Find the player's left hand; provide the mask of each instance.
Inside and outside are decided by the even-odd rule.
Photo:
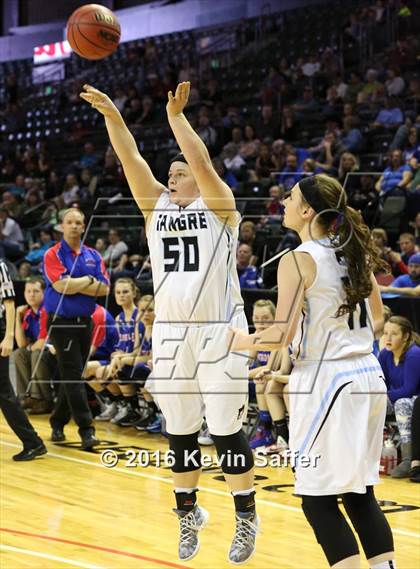
[[[13,350],[13,346],[14,342],[13,337],[5,337],[1,343],[0,342],[0,347],[1,351],[0,354],[2,357],[6,357],[10,356]]]
[[[249,349],[250,339],[249,341],[250,336],[246,333],[240,329],[229,327],[227,337],[227,346],[230,351],[240,351]]]
[[[186,105],[187,105],[190,91],[190,82],[183,82],[178,85],[175,93],[175,97],[171,91],[168,92],[168,102],[166,108],[168,116],[176,116],[182,113]]]

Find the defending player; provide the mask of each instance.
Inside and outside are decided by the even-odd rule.
[[[204,414],[220,459],[225,477],[234,497],[236,513],[236,531],[229,553],[229,561],[242,564],[253,554],[259,521],[255,512],[253,456],[241,427],[246,408],[248,387],[248,371],[246,354],[226,354],[226,342],[228,324],[246,331],[247,327],[235,264],[239,217],[231,190],[219,177],[213,168],[208,151],[183,114],[189,95],[190,83],[180,83],[174,96],[169,92],[167,108],[168,119],[182,153],[173,159],[169,171],[168,190],[156,180],[144,159],[140,156],[135,142],[116,107],[106,95],[89,86],[81,96],[104,115],[111,142],[122,164],[133,195],[145,218],[154,280],[156,317],[153,333],[153,383],[156,389],[154,396],[166,419],[170,445],[175,457],[173,472],[177,509],[180,522],[179,556],[184,561],[193,558],[199,550],[198,532],[207,523],[208,513],[196,504],[196,491],[201,470],[199,445],[197,439]]]
[[[289,380],[290,402],[290,449],[299,453],[296,465],[295,492],[302,496],[302,508],[331,566],[352,569],[361,566],[358,546],[352,530],[338,507],[337,495],[341,495],[344,507],[360,539],[370,566],[376,569],[395,568],[393,539],[389,525],[374,497],[373,485],[379,482],[379,465],[386,408],[386,389],[381,367],[372,353],[374,333],[382,329],[383,321],[381,297],[372,271],[380,262],[372,245],[368,229],[357,212],[346,205],[346,195],[338,181],[325,175],[316,175],[295,185],[285,203],[284,225],[298,232],[303,244],[283,257],[278,268],[278,303],[275,324],[266,330],[249,336],[241,331],[231,331],[231,349],[242,350],[254,347],[272,349],[287,345],[292,341],[295,364]]]

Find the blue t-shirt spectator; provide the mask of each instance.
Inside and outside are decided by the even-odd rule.
[[[260,276],[256,267],[250,265],[245,268],[237,268],[239,279],[240,287],[243,288],[253,289],[262,288],[263,282]]]
[[[388,167],[384,170],[383,175],[383,179],[381,183],[381,192],[386,193],[396,188],[398,184],[402,181],[404,172],[411,172],[411,168],[407,165],[403,165],[396,169]]]
[[[375,120],[375,123],[379,124],[385,127],[390,127],[398,125],[403,123],[404,119],[402,111],[397,107],[390,109],[382,109],[378,114]]]
[[[395,365],[392,351],[385,349],[381,350],[379,357],[379,361],[383,370],[388,390],[388,397],[392,403],[402,398],[410,398],[420,394],[420,347],[414,344],[407,351],[402,361]]]
[[[420,280],[413,280],[413,279],[409,274],[405,274],[398,277],[392,282],[390,286],[392,287],[405,288],[414,288],[418,286],[420,286]]]

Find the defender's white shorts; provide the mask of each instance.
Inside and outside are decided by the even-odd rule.
[[[205,415],[210,432],[215,435],[230,435],[240,430],[247,412],[248,390],[248,352],[232,353],[228,351],[226,340],[229,325],[248,331],[248,325],[244,312],[233,317],[230,324],[224,323],[208,325],[197,325],[179,326],[156,322],[153,328],[153,382],[148,388],[165,417],[168,433],[176,435],[190,434],[199,431]]]
[[[383,373],[378,361],[372,354],[358,358],[319,362],[297,362],[291,374],[289,382],[290,398],[290,448],[293,454],[299,450],[299,457],[306,457],[303,462],[297,461],[295,473],[295,492],[301,495],[333,495],[347,492],[366,493],[366,486],[377,484],[379,480],[379,465],[382,448],[387,396]]]

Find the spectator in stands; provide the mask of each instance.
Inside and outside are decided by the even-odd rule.
[[[238,185],[238,181],[232,171],[227,169],[223,161],[220,157],[215,157],[212,161],[213,166],[221,179],[232,189],[234,193],[237,189]]]
[[[385,325],[384,332],[385,348],[379,353],[379,361],[384,373],[388,389],[389,407],[395,412],[398,428],[401,438],[401,449],[402,461],[391,473],[391,477],[402,478],[409,476],[411,457],[411,417],[415,398],[420,394],[420,337],[416,334],[410,321],[406,318],[399,316],[392,316]]]
[[[405,195],[408,186],[412,178],[412,172],[409,166],[404,164],[403,155],[401,150],[397,149],[391,152],[389,156],[389,165],[385,170],[377,182],[375,187],[381,196],[397,196]]]
[[[359,187],[359,180],[360,176],[356,175],[351,175],[359,171],[360,166],[358,158],[350,152],[343,152],[340,157],[338,169],[338,179],[346,191],[348,195],[352,194],[354,188]]]
[[[279,138],[279,125],[273,114],[273,109],[272,105],[263,105],[261,111],[261,115],[256,125],[256,129],[257,135],[260,140],[263,140],[267,138]]]
[[[201,111],[199,115],[198,122],[198,127],[196,131],[209,150],[210,154],[214,152],[217,142],[217,133],[214,127],[210,123],[210,119],[207,111]]]
[[[143,112],[141,102],[139,98],[135,97],[129,101],[129,106],[125,113],[125,118],[128,125],[134,125],[137,121],[141,117]]]
[[[156,116],[154,103],[152,97],[149,95],[145,95],[142,99],[141,105],[142,109],[140,116],[136,118],[134,125],[137,126],[145,126],[153,124],[156,120]]]
[[[84,152],[78,163],[80,169],[88,168],[92,170],[98,165],[99,158],[95,152],[95,148],[92,142],[87,142],[84,146]]]
[[[409,129],[408,136],[408,140],[406,144],[403,149],[403,155],[405,163],[409,164],[413,157],[419,162],[420,160],[420,144],[418,140],[418,133],[417,128],[413,127]]]
[[[298,120],[302,120],[307,119],[310,114],[316,113],[319,109],[319,103],[315,100],[312,87],[306,86],[303,90],[303,94],[302,98],[297,101],[292,107],[292,108],[295,113]]]
[[[281,139],[278,139],[273,142],[271,149],[271,154],[272,160],[275,165],[275,171],[280,172],[284,169],[286,161],[286,146],[285,141]]]
[[[402,261],[407,265],[409,260],[417,251],[415,240],[415,236],[413,234],[404,232],[404,233],[400,234],[398,243],[400,248]]]
[[[419,249],[420,247],[420,212],[418,212],[414,220],[415,221],[410,222],[410,225],[413,229],[414,234],[415,238],[416,245]]]
[[[239,231],[239,237],[238,239],[239,243],[244,243],[249,245],[252,249],[254,253],[251,258],[250,264],[255,266],[261,259],[264,244],[258,239],[257,234],[255,223],[251,221],[244,221],[240,224]]]
[[[366,81],[359,92],[357,96],[357,100],[358,104],[367,103],[373,101],[375,101],[383,90],[383,86],[377,79],[378,72],[374,69],[369,69],[366,74]]]
[[[387,79],[385,82],[385,86],[388,97],[397,97],[401,95],[404,90],[405,86],[404,79],[400,75],[398,71],[394,68],[390,68],[387,72]]]
[[[265,225],[266,223],[271,224],[280,224],[283,217],[284,209],[283,201],[284,197],[284,188],[278,185],[274,185],[270,187],[269,192],[270,200],[266,203],[267,217],[260,219],[260,224]]]
[[[4,208],[0,208],[0,258],[16,259],[22,256],[24,252],[24,241],[22,231],[18,223],[9,216],[8,210]]]
[[[283,170],[281,174],[277,176],[277,180],[278,184],[283,186],[286,191],[288,191],[301,179],[302,175],[298,167],[298,159],[296,153],[292,152],[289,152],[286,157],[286,166]]]
[[[16,280],[22,281],[26,281],[30,279],[32,276],[32,268],[30,263],[26,261],[24,261],[19,264],[19,268],[16,276]]]
[[[78,194],[81,207],[93,205],[93,201],[96,191],[97,184],[99,179],[97,175],[92,175],[90,168],[85,168],[81,171],[80,178],[81,182]]]
[[[317,146],[309,148],[309,150],[312,154],[315,160],[317,167],[322,169],[324,171],[329,172],[338,158],[342,149],[334,131],[328,129],[325,133],[324,137]]]
[[[266,143],[262,143],[259,149],[259,153],[255,163],[254,169],[258,180],[266,178],[270,178],[271,174],[276,171],[276,164],[273,158],[271,151],[271,145]]]
[[[364,175],[358,176],[348,176],[348,182],[345,189],[348,193],[348,201],[350,206],[361,212],[366,222],[369,226],[371,220],[376,214],[378,202],[378,197],[375,188],[374,176]]]
[[[224,165],[226,169],[236,175],[240,176],[243,169],[246,165],[245,161],[240,154],[238,146],[234,142],[230,142],[224,146],[224,150],[221,156],[223,160]]]
[[[47,335],[46,314],[43,303],[45,283],[42,277],[33,277],[25,283],[24,294],[26,304],[17,307],[16,314],[15,337],[18,348],[14,353],[14,358],[16,370],[16,385],[18,397],[22,399],[23,407],[34,414],[50,413],[53,406],[53,395],[51,384],[56,368],[56,359],[48,349],[43,349]]]
[[[280,129],[280,134],[282,138],[289,141],[293,141],[297,139],[298,135],[299,126],[299,122],[296,117],[293,108],[290,106],[286,106],[283,108]]]
[[[237,264],[237,269],[241,290],[242,288],[253,289],[262,288],[263,284],[261,277],[259,276],[258,269],[250,264],[251,258],[253,255],[252,247],[245,243],[241,243],[238,247],[236,256]]]
[[[78,201],[79,197],[79,184],[78,179],[76,174],[72,173],[67,174],[62,193],[58,198],[57,202],[60,208],[61,209],[71,207],[74,203]]]
[[[16,219],[19,219],[22,213],[23,209],[23,205],[18,200],[15,195],[8,191],[5,191],[2,196],[2,200],[0,203],[0,208],[7,210],[9,216]]]
[[[47,249],[54,245],[54,242],[52,238],[52,234],[50,228],[42,228],[39,233],[39,239],[32,244],[30,248],[30,252],[25,256],[25,260],[31,263],[31,265],[37,265],[42,262],[43,256]]]
[[[107,246],[106,241],[104,238],[100,237],[96,240],[95,244],[95,248],[103,257],[103,255],[106,250]]]
[[[403,296],[420,297],[420,253],[413,254],[408,261],[408,274],[401,275],[392,282],[390,286],[380,286],[381,293],[385,293],[398,294]]]
[[[10,187],[8,191],[16,197],[19,198],[23,198],[25,194],[25,189],[24,182],[25,178],[22,174],[18,174],[15,179],[15,184],[11,187]]]
[[[361,131],[359,127],[359,121],[357,117],[351,115],[343,118],[343,128],[339,138],[339,144],[345,151],[352,152],[356,152],[360,151],[363,146],[363,136]]]
[[[109,272],[114,271],[118,271],[123,270],[119,264],[122,256],[128,252],[128,247],[126,243],[121,239],[120,231],[116,228],[109,229],[108,238],[110,244],[107,248],[103,254],[103,259],[106,265]]]
[[[346,98],[347,103],[354,103],[357,101],[359,94],[363,88],[363,84],[359,72],[353,70],[350,74],[350,78],[347,91]]]
[[[120,112],[122,113],[125,105],[128,98],[127,95],[124,90],[120,87],[116,87],[115,91],[114,100],[113,98],[114,103]]]
[[[239,146],[239,153],[245,161],[257,157],[259,151],[260,141],[257,137],[253,126],[249,124],[244,125],[243,138]]]
[[[404,122],[404,117],[402,112],[398,104],[396,99],[393,97],[386,97],[384,103],[384,107],[381,109],[376,117],[374,123],[370,126],[373,128],[377,128],[381,127],[386,128],[396,128]]]

